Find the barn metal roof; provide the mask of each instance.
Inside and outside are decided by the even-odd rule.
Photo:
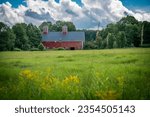
[[[85,41],[85,33],[83,32],[69,32],[66,34],[61,33],[63,32],[48,32],[48,34],[43,34],[42,37],[42,41]]]

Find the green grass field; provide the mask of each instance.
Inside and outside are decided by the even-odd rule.
[[[99,50],[92,50],[58,51],[43,51],[27,52],[23,51],[19,52],[0,52],[0,99],[103,99],[101,100],[108,99],[150,99],[150,48],[134,48],[130,49],[121,49]]]

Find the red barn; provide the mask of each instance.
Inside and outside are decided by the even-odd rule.
[[[75,49],[83,49],[83,45],[85,41],[85,33],[83,32],[77,32],[73,31],[69,32],[68,33],[67,26],[63,26],[62,28],[62,32],[48,32],[48,28],[46,26],[44,29],[42,37],[42,42],[45,47],[48,48],[52,49],[53,48],[57,48],[62,47],[62,48],[74,50]]]

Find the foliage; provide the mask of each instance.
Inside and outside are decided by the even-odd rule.
[[[95,33],[95,36],[90,33],[90,35],[87,35],[86,41],[91,43],[89,44],[91,45],[86,45],[84,49],[89,48],[93,49],[90,46],[92,45],[94,48],[94,45],[98,47],[97,48],[101,49],[106,48],[116,48],[133,47],[139,47],[141,45],[141,41],[144,43],[142,44],[148,44],[150,43],[149,39],[150,41],[149,35],[150,23],[145,21],[144,22],[140,22],[136,20],[133,16],[129,16],[122,18],[120,21],[115,24],[112,23],[107,25],[108,26],[100,31],[97,31],[98,34]],[[142,29],[143,26],[143,31]],[[96,44],[95,42],[96,39]],[[85,34],[86,36],[86,33]],[[143,39],[143,42],[142,40]],[[87,47],[88,46],[90,47]]]
[[[40,51],[39,48],[31,48],[30,51]]]
[[[53,48],[53,50],[65,50],[65,48],[61,47],[57,47],[59,48]]]
[[[15,36],[12,30],[13,29],[11,29],[6,25],[4,23],[0,22],[0,51],[13,50],[14,46],[15,42],[14,44],[15,40]]]
[[[113,44],[115,39],[114,35],[110,33],[109,32],[106,38],[106,48],[110,48],[109,49],[113,48]]]
[[[41,33],[39,29],[35,26],[31,24],[28,25],[24,23],[19,23],[15,25],[11,28],[4,24],[5,23],[0,22],[0,51],[13,50],[17,50],[13,48],[17,48],[23,50],[30,50],[30,48],[37,48],[41,41]]]
[[[13,30],[16,36],[15,43],[15,47],[19,48],[23,50],[28,50],[29,48],[28,41],[28,37],[26,33],[26,29],[27,25],[23,23],[21,24],[17,24],[12,27]]]
[[[97,46],[95,41],[86,41],[84,45],[84,49],[97,49]]]
[[[83,30],[85,33],[85,37],[86,41],[91,41],[95,39],[96,37],[96,31],[92,30]]]
[[[85,30],[77,30],[80,31],[84,31],[85,33],[85,38],[84,49],[97,49],[99,45],[99,42],[102,42],[97,40],[100,40],[98,39],[99,37],[95,35],[97,35],[97,31],[93,30],[87,30],[83,29]],[[96,40],[95,41],[95,39],[96,39]]]
[[[99,34],[99,31],[97,31],[96,36],[96,42],[97,48],[102,48],[102,38]]]
[[[17,51],[21,51],[21,49],[19,48],[15,48],[12,50]]]
[[[29,24],[26,29],[26,32],[28,37],[29,43],[32,48],[37,48],[39,45],[41,41],[41,37],[42,39],[41,34],[41,33],[39,29],[35,26],[33,24]]]
[[[48,29],[51,31],[62,31],[62,28],[65,24],[68,28],[68,31],[75,31],[76,29],[75,25],[71,22],[59,21],[58,21],[54,24],[53,24],[50,22],[43,22],[39,27],[41,31],[43,31],[43,27],[46,26],[48,26]]]
[[[150,22],[145,21],[141,24],[144,25],[144,31],[143,34],[144,32],[143,36],[144,35],[143,39],[144,37],[144,41],[143,44],[150,44]]]
[[[117,46],[116,47],[122,48],[127,47],[127,43],[126,36],[124,31],[119,31],[117,35],[116,40]]]
[[[40,45],[38,47],[39,50],[43,51],[45,48],[43,44],[41,42]]]
[[[52,27],[53,26],[51,22],[43,22],[39,27],[42,33],[43,29],[43,27],[46,26],[48,26],[48,29],[52,31],[53,30]]]

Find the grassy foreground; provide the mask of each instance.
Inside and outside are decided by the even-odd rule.
[[[150,99],[150,48],[134,48],[132,49],[122,49],[100,50],[91,50],[69,51],[53,51],[31,52],[0,52],[0,99]]]

